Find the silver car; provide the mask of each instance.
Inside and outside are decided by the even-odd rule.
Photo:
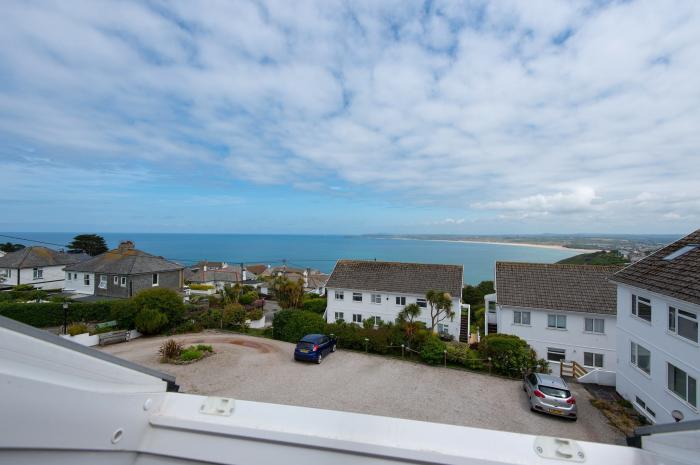
[[[531,373],[524,378],[523,383],[523,389],[529,397],[530,407],[531,411],[537,411],[577,420],[577,407],[575,398],[572,394],[566,382],[561,377],[538,373]]]

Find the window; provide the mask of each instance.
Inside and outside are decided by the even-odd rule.
[[[547,361],[560,362],[566,359],[566,350],[564,349],[552,348],[548,348],[547,353]]]
[[[648,374],[650,374],[650,351],[642,346],[634,342],[631,342],[631,364]]]
[[[566,315],[558,314],[548,314],[548,328],[559,329],[566,329]]]
[[[88,274],[84,274],[83,278],[85,287],[90,285],[90,275]]]
[[[353,322],[356,323],[362,323],[362,315],[360,314],[353,314]]]
[[[120,285],[123,287],[126,287],[127,281],[127,279],[124,275],[122,278],[121,276],[121,281]]]
[[[672,307],[669,307],[668,317],[668,330],[684,338],[696,343],[698,342],[698,324],[697,315],[694,313]]]
[[[338,322],[343,322],[344,320],[344,312],[335,312],[335,321]]]
[[[371,302],[375,304],[381,304],[381,295],[379,294],[371,294]]]
[[[685,246],[684,246],[668,255],[663,258],[665,260],[670,261],[700,246],[696,244],[690,244]]]
[[[651,322],[651,313],[652,309],[650,300],[643,297],[637,296],[633,294],[632,297],[632,314],[644,320]]]
[[[513,316],[513,322],[514,324],[525,325],[530,325],[530,317],[531,315],[529,311],[514,311]]]
[[[603,368],[603,354],[587,352],[584,352],[584,366],[591,367],[599,368]]]
[[[113,279],[113,283],[114,285],[118,285],[119,281],[119,277],[118,276],[114,276]]]
[[[438,324],[437,326],[437,330],[438,334],[445,335],[449,334],[449,325],[445,324]]]
[[[668,364],[668,389],[682,399],[694,407],[697,407],[697,383],[696,379],[690,376],[684,371],[669,363]]]
[[[585,331],[590,332],[603,334],[604,332],[605,320],[601,318],[585,318]]]
[[[343,300],[344,298],[344,292],[342,291],[337,291],[337,290],[334,292],[335,300]]]
[[[646,412],[653,417],[655,417],[655,412],[650,408],[647,405],[642,399],[637,396],[635,396],[635,403],[641,410]]]
[[[77,274],[78,273],[74,273],[73,275],[73,279],[76,280],[78,279]]]
[[[35,280],[39,279],[43,279],[43,269],[41,268],[33,268],[33,279]]]
[[[416,302],[418,306],[422,308],[426,308],[427,307],[427,303],[426,299],[422,299],[420,297]]]
[[[72,274],[70,273],[65,274],[67,275],[67,280],[71,280],[72,276]]]
[[[352,297],[354,302],[362,302],[363,300],[363,294],[361,293],[353,293],[353,297]]]
[[[406,306],[406,297],[402,297],[398,296],[395,299],[396,305]]]
[[[99,286],[100,289],[106,289],[107,287],[107,276],[105,275],[100,275]]]
[[[152,286],[158,286],[159,282],[159,275],[156,273],[155,272],[152,276]]]

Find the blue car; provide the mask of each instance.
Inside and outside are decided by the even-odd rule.
[[[303,337],[297,344],[294,353],[294,359],[297,361],[310,361],[319,364],[323,361],[323,357],[336,350],[336,339],[322,334],[310,334]]]

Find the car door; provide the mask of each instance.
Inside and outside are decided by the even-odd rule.
[[[534,389],[537,384],[537,378],[535,374],[531,373],[525,378],[526,382],[524,383],[526,388],[526,392],[530,398],[533,394]]]
[[[320,342],[322,353],[324,356],[329,354],[330,350],[329,338],[324,336],[321,340]]]

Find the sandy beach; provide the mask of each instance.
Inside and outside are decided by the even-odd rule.
[[[485,244],[509,246],[528,247],[562,250],[584,253],[591,253],[601,251],[597,249],[581,249],[565,247],[561,245],[539,244],[534,243],[514,242],[490,241],[465,240],[447,239],[428,239],[406,238],[390,238],[396,240],[422,240],[434,242],[472,243],[479,244]]]

